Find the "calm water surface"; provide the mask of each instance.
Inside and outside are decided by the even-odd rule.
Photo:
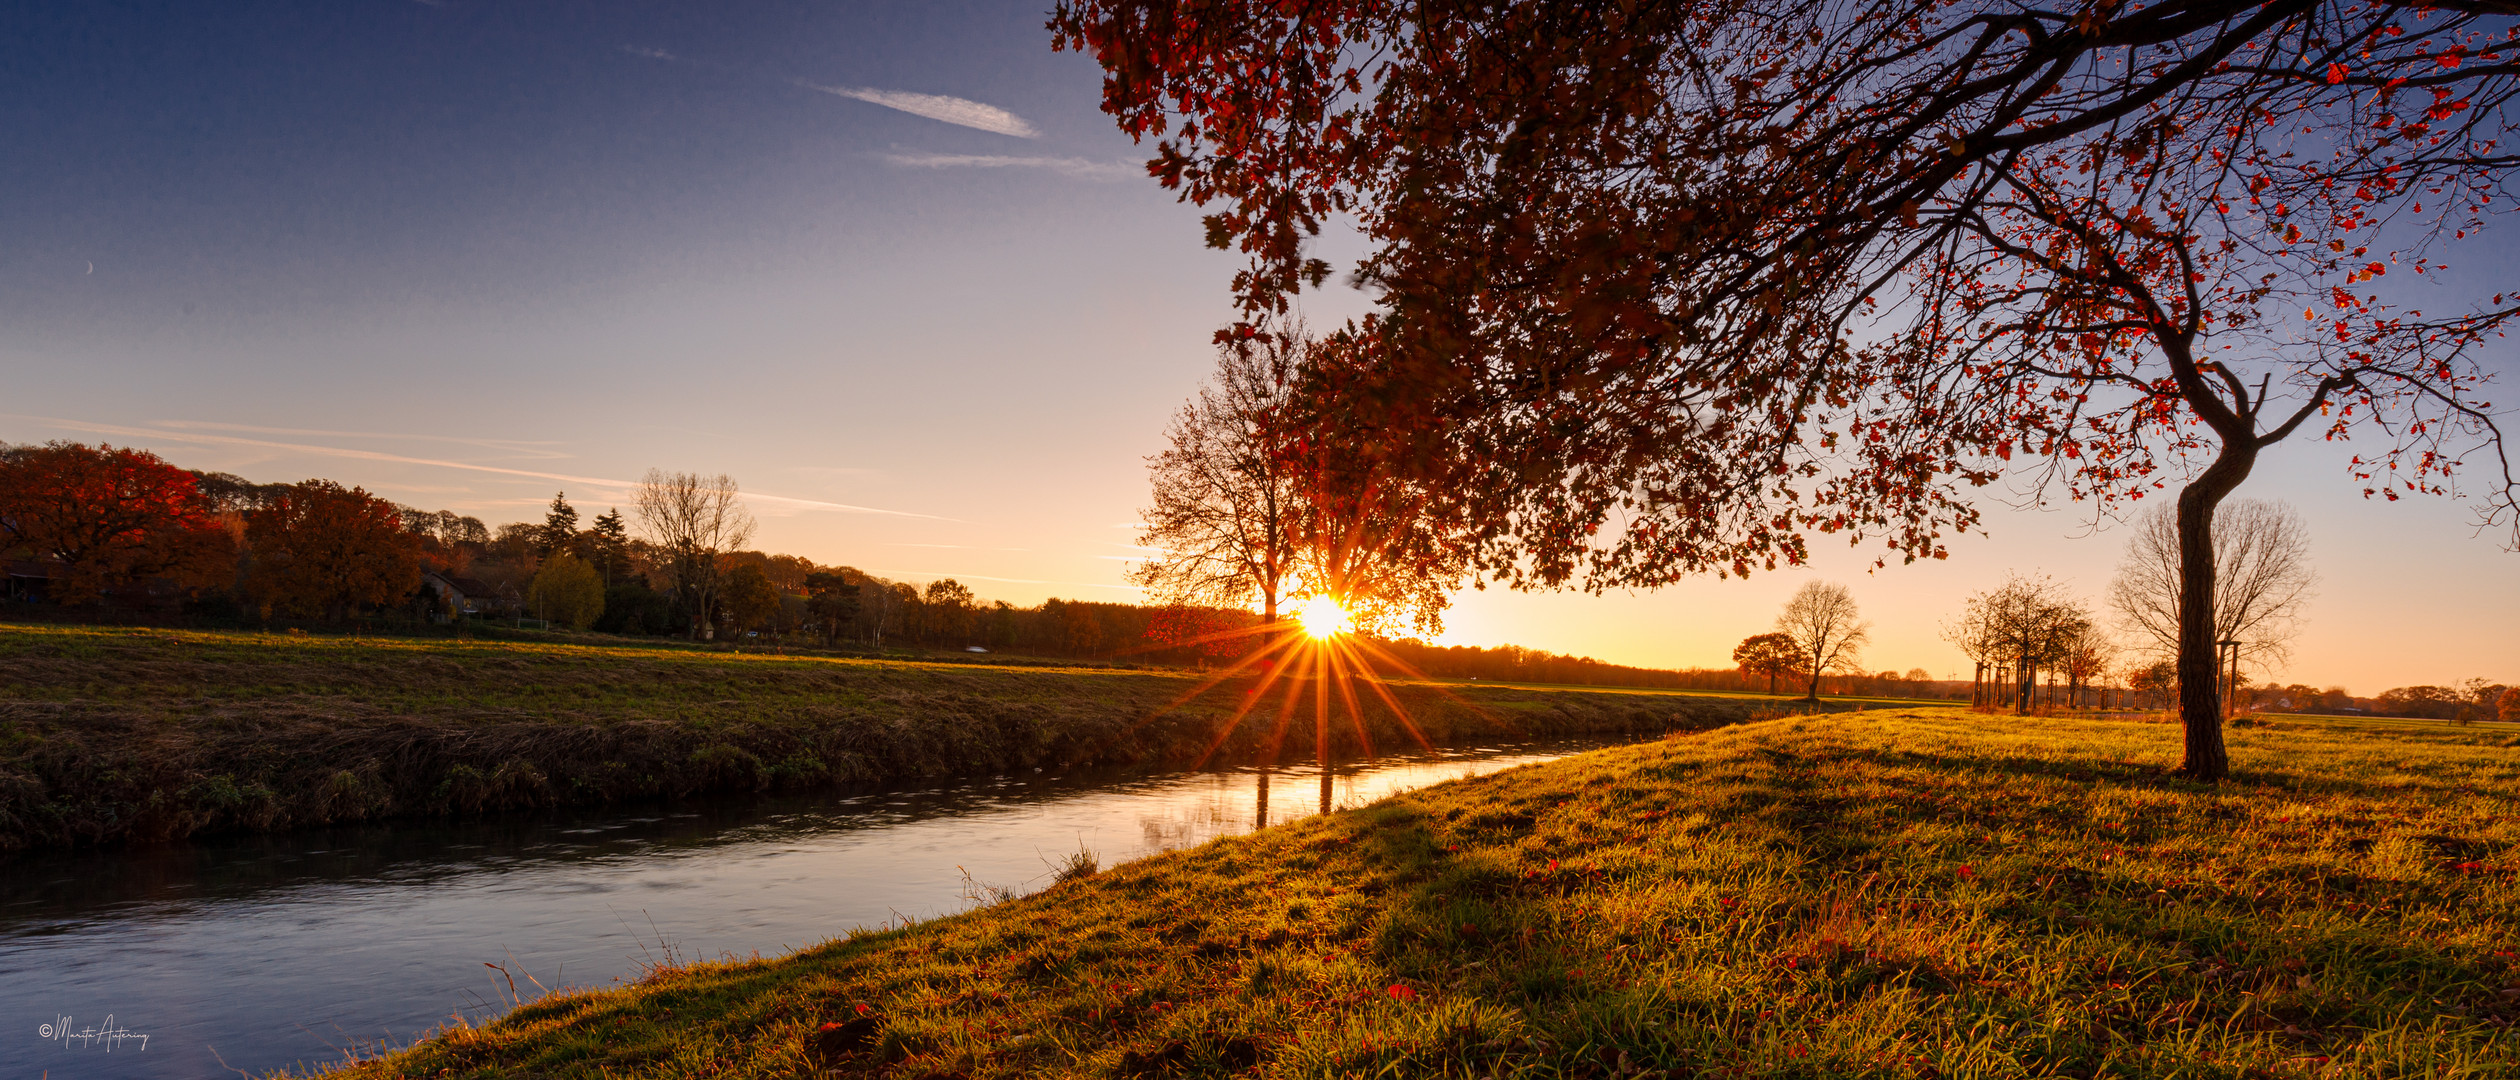
[[[1085,847],[1110,863],[1312,814],[1323,796],[1318,770],[1237,770],[1144,775],[1034,774],[925,787],[727,800],[568,817],[370,827],[213,841],[142,851],[36,857],[0,866],[0,1079],[202,1078],[324,1065],[351,1049],[406,1043],[458,1014],[479,1020],[509,1005],[507,969],[527,1001],[547,987],[609,985],[661,960],[785,954],[848,930],[959,911],[982,886],[1031,891],[1051,881],[1051,860]],[[1606,745],[1598,739],[1442,749],[1337,767],[1329,786],[1333,805],[1358,806],[1394,792]]]

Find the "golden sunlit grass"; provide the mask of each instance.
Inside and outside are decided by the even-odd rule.
[[[1145,859],[962,915],[884,932],[861,931],[786,959],[702,964],[659,972],[630,988],[557,997],[350,1071],[352,1077],[1155,1077],[1159,1076],[2196,1078],[2497,1077],[2520,1075],[2520,889],[2519,763],[2493,738],[2415,743],[2313,730],[2246,728],[2231,733],[2236,780],[2212,789],[2165,777],[2180,753],[2175,726],[1908,710],[1793,718],[1602,752],[1413,792],[1376,805]]]

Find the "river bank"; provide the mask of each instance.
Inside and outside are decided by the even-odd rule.
[[[1319,773],[1301,767],[1075,770],[766,793],[734,793],[647,804],[521,812],[473,819],[417,818],[278,833],[238,833],[158,845],[23,852],[0,875],[0,1016],[104,1018],[149,1038],[146,1051],[0,1039],[0,1077],[64,1080],[182,1080],[314,1070],[343,1061],[343,1047],[406,1046],[457,1014],[487,1022],[541,988],[620,986],[673,957],[782,956],[853,926],[886,926],[958,913],[984,897],[1046,888],[1080,850],[1106,866],[1317,813]],[[1601,747],[1603,737],[1580,737],[1385,753],[1336,771],[1335,805],[1360,807],[1405,789]]]
[[[557,995],[347,1070],[346,1077],[1021,1076],[2113,1076],[2506,1076],[2520,1061],[2514,806],[2520,769],[2501,748],[2247,729],[2231,733],[2236,779],[2213,789],[2168,778],[2179,735],[2172,726],[1913,710],[1778,720],[1589,754],[1424,789],[1364,808],[1148,858],[958,916],[849,936],[781,959],[671,965],[626,989]]]
[[[466,816],[522,809],[1075,766],[1181,766],[1200,760],[1306,760],[1314,754],[1309,704],[1280,732],[1277,695],[1226,731],[1248,680],[1208,687],[1197,673],[1081,667],[1005,667],[581,645],[32,626],[0,626],[0,850],[156,841],[227,831],[271,831],[412,816]],[[1400,684],[1389,687],[1408,725],[1366,693],[1362,739],[1335,706],[1334,757],[1427,741],[1696,730],[1739,721],[1775,704],[1654,692],[1572,691]]]

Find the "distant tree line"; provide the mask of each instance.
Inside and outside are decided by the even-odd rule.
[[[747,548],[752,529],[730,477],[652,472],[634,487],[630,514],[611,507],[590,517],[558,492],[540,520],[490,525],[475,517],[403,505],[327,480],[258,484],[230,474],[181,469],[144,450],[57,442],[41,446],[0,446],[0,563],[7,564],[10,601],[96,615],[185,614],[210,620],[446,623],[465,617],[454,596],[481,602],[474,614],[626,635],[665,635],[839,648],[983,649],[1072,658],[1113,658],[1184,664],[1225,663],[1256,645],[1260,612],[1194,603],[1145,605],[1053,598],[1029,608],[985,599],[952,578],[915,586],[844,566]],[[1392,648],[1448,675],[1630,685],[1675,685],[1686,673],[1657,672],[1521,649],[1439,649],[1403,641]]]
[[[144,450],[57,442],[39,446],[0,446],[0,562],[7,564],[8,600],[100,614],[171,613],[249,621],[289,618],[343,624],[355,619],[447,622],[466,614],[453,608],[456,595],[479,604],[474,612],[617,634],[759,639],[828,646],[1012,649],[1066,657],[1134,656],[1191,662],[1232,655],[1211,636],[1257,620],[1251,612],[1051,599],[1033,608],[983,600],[952,578],[918,587],[842,566],[745,548],[753,528],[732,479],[653,471],[634,488],[632,514],[611,507],[589,518],[559,492],[540,521],[489,526],[476,517],[406,506],[327,480],[259,484],[225,473],[184,470]]]

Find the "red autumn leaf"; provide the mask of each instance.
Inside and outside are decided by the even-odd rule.
[[[1388,988],[1387,993],[1394,999],[1406,1002],[1416,1000],[1419,995],[1415,989],[1404,984],[1395,983]]]
[[[2341,63],[2332,63],[2327,67],[2326,77],[2328,84],[2338,84],[2345,80],[2348,74],[2348,69]]]

